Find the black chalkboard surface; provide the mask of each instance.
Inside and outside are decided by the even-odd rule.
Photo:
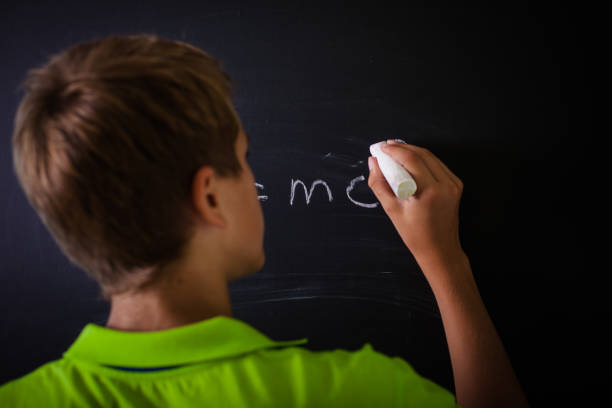
[[[573,129],[569,114],[573,93],[587,90],[567,85],[580,61],[570,13],[559,6],[547,10],[514,6],[504,9],[478,9],[363,6],[340,7],[285,1],[263,5],[250,2],[150,2],[138,5],[127,2],[76,2],[30,4],[23,2],[1,6],[0,23],[2,136],[0,183],[0,383],[22,376],[45,362],[60,357],[88,321],[105,325],[110,306],[96,296],[97,286],[63,256],[24,197],[13,174],[10,141],[12,121],[21,94],[16,90],[27,69],[43,62],[47,56],[77,42],[105,35],[147,32],[190,42],[220,59],[237,85],[234,101],[250,139],[251,161],[265,218],[266,265],[258,273],[230,284],[234,315],[278,340],[308,337],[307,349],[356,349],[369,341],[377,351],[406,359],[419,372],[453,391],[452,371],[439,312],[427,282],[367,184],[369,145],[392,137],[429,148],[461,178],[465,185],[461,206],[460,233],[482,295],[530,401],[536,405],[565,400],[583,391],[562,372],[585,368],[574,353],[587,314],[581,312],[579,267],[582,253],[570,219],[560,217],[565,213],[563,142]],[[584,94],[572,115],[587,112],[589,101]]]

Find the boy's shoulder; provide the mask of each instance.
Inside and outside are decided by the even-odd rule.
[[[0,406],[9,406],[13,407],[24,406],[33,406],[38,403],[43,404],[39,406],[44,406],[47,401],[36,401],[36,396],[42,394],[32,391],[40,390],[48,387],[49,384],[57,384],[56,378],[63,372],[66,361],[63,359],[59,359],[50,361],[19,377],[8,381],[0,385]]]
[[[258,381],[275,389],[288,390],[288,398],[295,394],[306,395],[316,406],[328,406],[331,401],[337,406],[381,406],[403,406],[410,402],[422,406],[455,406],[454,396],[443,388],[419,375],[408,362],[399,357],[390,357],[374,349],[371,344],[367,343],[355,351],[340,349],[314,351],[301,347],[277,347],[262,349],[233,358],[217,362],[217,364],[228,364],[229,370],[223,371],[233,373],[226,379],[230,383],[255,372],[260,376]],[[83,379],[89,374],[104,377],[107,373],[100,372],[92,366],[63,358],[51,361],[25,375],[0,386],[0,406],[22,407],[29,406],[66,406],[77,400],[83,403],[88,397],[81,393],[93,385]],[[139,381],[139,375],[132,373],[122,373],[121,378]],[[104,387],[120,386],[121,381],[104,382]],[[185,375],[198,375],[199,371],[189,368]],[[204,363],[202,373],[210,365]],[[172,383],[164,383],[163,387],[170,387]],[[167,381],[160,377],[161,382]]]
[[[275,361],[287,358],[291,359],[292,377],[299,378],[308,383],[307,388],[311,391],[316,391],[319,385],[320,391],[314,394],[325,395],[326,401],[333,397],[338,406],[390,406],[457,407],[455,396],[448,390],[421,375],[403,358],[389,355],[377,350],[370,343],[366,343],[357,350],[338,349],[314,351],[303,347],[291,347],[278,350],[262,350],[258,352],[263,359],[262,364],[271,364],[275,372],[279,371]],[[330,381],[334,384],[322,384]]]

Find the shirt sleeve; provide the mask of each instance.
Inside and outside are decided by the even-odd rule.
[[[347,368],[345,387],[345,391],[352,394],[355,401],[359,401],[359,406],[412,407],[458,407],[455,396],[443,387],[421,376],[404,360],[398,357],[389,357],[374,350],[370,344],[366,343],[363,348],[355,352],[353,361]]]

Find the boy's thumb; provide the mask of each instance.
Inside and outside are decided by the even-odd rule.
[[[368,159],[368,165],[370,169],[370,172],[368,180],[368,185],[374,193],[387,213],[393,206],[396,202],[396,198],[391,188],[381,172],[376,159],[371,155]]]

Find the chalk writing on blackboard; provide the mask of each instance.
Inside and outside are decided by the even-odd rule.
[[[329,202],[333,201],[333,197],[331,189],[325,181],[317,178],[311,185],[309,190],[303,181],[298,179],[291,179],[290,184],[290,196],[289,203],[292,207],[295,197],[296,186],[302,185],[306,200],[306,204],[309,205],[311,197],[317,185],[322,185],[326,190]],[[378,206],[378,203],[363,203],[358,201],[351,197],[351,193],[357,183],[365,181],[365,176],[361,175],[351,180],[345,190],[346,197],[355,205],[366,208],[374,208]],[[258,195],[258,199],[261,201],[268,201],[268,195]],[[263,185],[259,183],[255,183],[257,188],[264,189]]]

